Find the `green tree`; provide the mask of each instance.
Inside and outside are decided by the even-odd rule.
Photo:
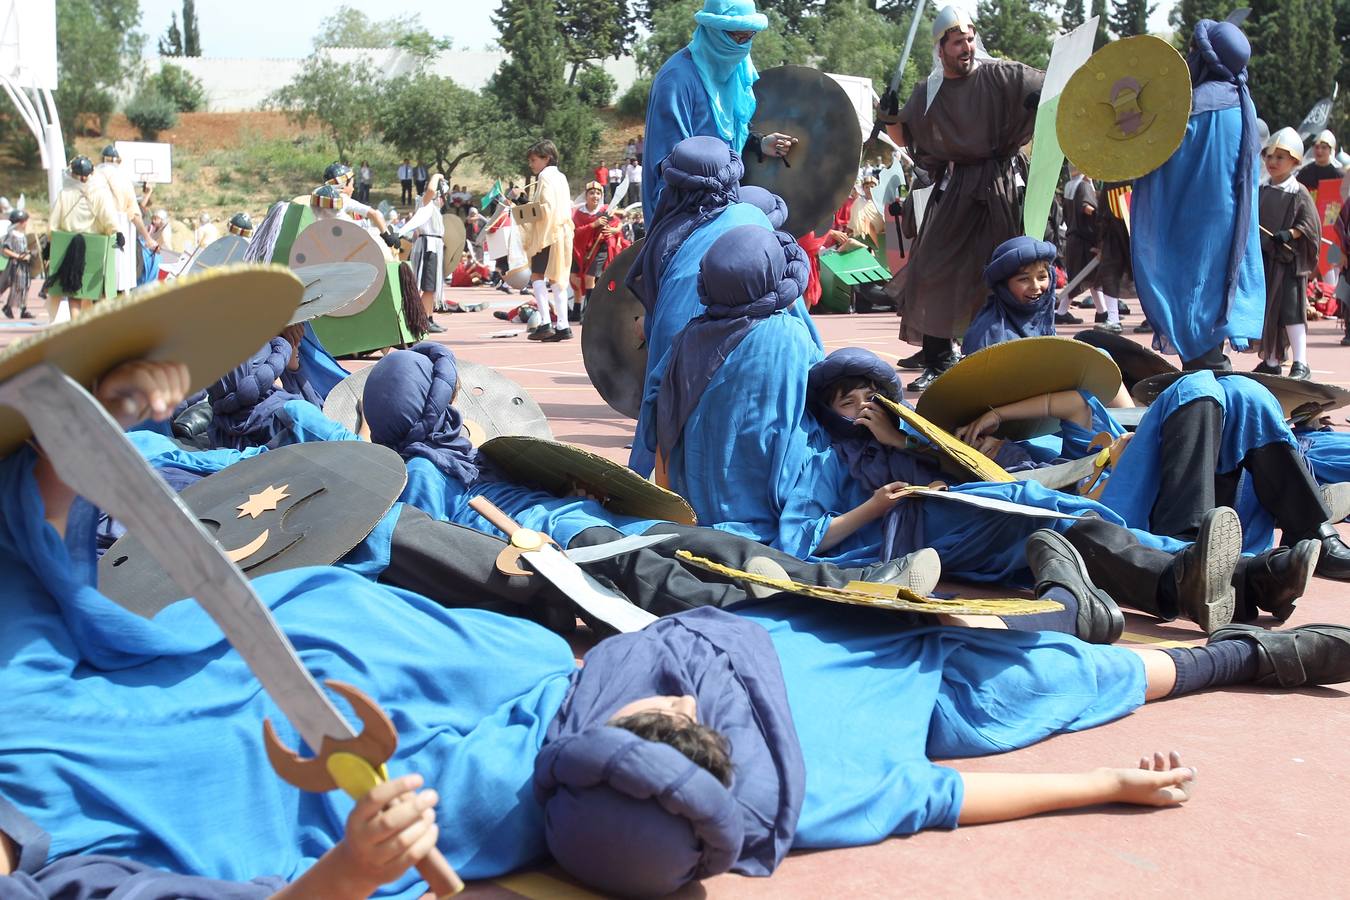
[[[756,35],[752,42],[751,57],[756,67],[761,70],[783,65],[809,65],[814,56],[813,41],[819,22],[818,18],[805,19],[799,29],[789,28],[783,14],[774,9],[768,9],[765,13],[769,21],[768,28]]]
[[[152,85],[142,85],[130,102],[126,106],[124,111],[128,120],[138,131],[143,141],[155,141],[160,133],[175,126],[178,121],[178,112],[173,102],[158,92]]]
[[[54,96],[63,131],[68,140],[73,138],[91,115],[97,117],[99,133],[103,130],[115,104],[113,91],[130,77],[138,66],[143,37],[136,29],[140,19],[139,0],[61,0],[56,9],[59,87]]]
[[[648,34],[635,49],[634,55],[640,70],[647,75],[654,75],[667,60],[691,41],[695,24],[692,17],[703,5],[701,0],[670,0],[652,11],[650,29]]]
[[[1331,66],[1292,64],[1297,60],[1339,60],[1335,34],[1335,14],[1330,0],[1252,0],[1252,12],[1245,26],[1253,48],[1249,71],[1250,91],[1258,112],[1274,130],[1286,125],[1296,127],[1316,101],[1331,94],[1336,70]]]
[[[490,101],[479,94],[456,84],[450,79],[423,72],[409,78],[386,82],[375,125],[384,141],[399,151],[400,155],[427,161],[448,178],[463,161],[487,154],[491,147],[506,136]]]
[[[1046,3],[1039,0],[978,0],[976,22],[984,44],[992,55],[1015,60],[1042,69],[1047,65],[1050,51],[1057,28],[1054,19],[1048,14]]]
[[[1177,47],[1185,49],[1188,45],[1196,22],[1206,18],[1221,22],[1237,8],[1250,5],[1248,0],[1180,0],[1169,13],[1169,22],[1174,31],[1174,41]]]
[[[574,84],[581,69],[590,61],[617,58],[627,53],[636,37],[636,18],[629,8],[628,0],[557,0],[556,10],[564,41],[566,60],[570,67],[568,82]]]
[[[1156,4],[1150,4],[1145,0],[1116,0],[1110,19],[1110,27],[1120,38],[1148,34],[1148,20],[1156,8]]]
[[[593,112],[580,101],[574,88],[567,83],[565,43],[554,0],[503,0],[492,20],[501,35],[500,46],[509,54],[490,81],[486,91],[496,100],[500,111],[517,120],[523,134],[552,139],[558,148],[560,168],[576,172],[587,167],[589,158],[600,140],[600,124]],[[523,165],[523,159],[515,159],[514,166]]]
[[[1086,20],[1084,0],[1066,0],[1060,19],[1063,30],[1068,32],[1082,25]]]
[[[406,14],[381,20],[373,19],[357,8],[344,4],[339,6],[327,19],[323,27],[313,40],[315,48],[386,48],[409,45],[416,46],[427,41],[441,43],[424,28],[419,14]]]
[[[266,105],[287,111],[288,117],[303,127],[312,120],[318,122],[336,145],[338,159],[347,161],[350,151],[362,143],[373,130],[381,93],[377,72],[369,59],[348,63],[335,62],[321,51],[316,51],[306,60],[299,73],[292,81],[269,96]]]
[[[200,57],[201,53],[198,21],[194,0],[183,0],[183,55],[191,57]]]
[[[870,77],[878,95],[887,89],[897,63],[897,48],[902,48],[906,33],[905,28],[872,9],[864,0],[848,0],[833,5],[828,15],[821,16],[813,44],[819,67],[828,72]],[[904,81],[912,84],[920,71],[926,71],[928,60],[920,53],[912,52]],[[917,66],[921,58],[924,65],[922,70]],[[921,39],[916,35],[916,46]]]
[[[164,62],[156,74],[146,79],[146,85],[171,102],[178,112],[190,112],[200,110],[205,104],[205,95],[201,81],[186,70],[171,63]]]
[[[183,56],[183,37],[179,27],[177,12],[173,11],[171,15],[171,22],[164,36],[158,40],[158,51],[161,56]]]
[[[1091,5],[1092,15],[1097,16],[1098,22],[1093,46],[1094,52],[1109,43],[1111,39],[1108,29],[1110,22],[1107,0],[1092,0]]]

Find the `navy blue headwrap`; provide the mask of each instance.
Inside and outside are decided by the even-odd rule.
[[[729,230],[712,244],[701,263],[696,290],[706,310],[682,330],[671,347],[668,366],[662,380],[657,401],[657,444],[664,453],[670,453],[706,388],[721,365],[757,323],[793,304],[804,292],[810,275],[809,258],[791,235],[753,225],[744,225]]]
[[[1242,132],[1233,188],[1237,199],[1232,243],[1230,249],[1225,301],[1221,320],[1215,324],[1222,327],[1227,321],[1235,298],[1238,270],[1245,251],[1251,220],[1252,195],[1260,149],[1256,113],[1247,88],[1247,66],[1251,52],[1250,43],[1239,27],[1231,23],[1202,19],[1196,23],[1187,59],[1193,87],[1192,115],[1240,106],[1242,114]]]
[[[1035,303],[1024,303],[1014,299],[1006,283],[1023,266],[1036,261],[1043,261],[1050,265],[1058,254],[1055,244],[1020,235],[1005,242],[996,248],[984,273],[984,280],[993,292],[970,324],[962,342],[962,352],[968,355],[982,348],[1018,338],[1056,335],[1054,317],[1056,302],[1055,282],[1052,269],[1049,287]]]
[[[431,342],[419,342],[407,350],[394,351],[377,362],[366,383],[363,403],[372,441],[394,449],[406,460],[416,457],[428,459],[443,473],[470,485],[478,480],[484,465],[468,437],[463,432],[461,415],[452,403],[458,379],[454,355],[447,347]]]
[[[306,398],[277,387],[275,381],[284,374],[292,353],[292,345],[284,337],[276,337],[241,365],[227,374],[206,391],[214,414],[207,432],[214,448],[242,449],[266,444],[277,433],[276,418],[283,405],[291,400]]]
[[[740,190],[740,201],[753,204],[766,214],[772,227],[776,230],[781,229],[788,219],[789,211],[786,203],[782,197],[766,189],[756,185],[741,185]]]
[[[727,207],[739,201],[739,182],[744,173],[742,159],[717,137],[693,136],[678,143],[658,168],[666,186],[649,221],[645,241],[627,276],[626,284],[640,299],[649,316],[655,306],[662,273],[669,258],[692,231],[715,218]]]

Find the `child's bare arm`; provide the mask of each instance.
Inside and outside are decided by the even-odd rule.
[[[417,791],[422,784],[421,775],[408,775],[379,784],[357,803],[348,818],[344,838],[299,878],[274,895],[270,900],[298,900],[321,897],[331,900],[363,900],[384,884],[396,880],[425,857],[435,845],[438,833],[433,810],[439,795],[433,790]]]
[[[1160,753],[1142,758],[1137,768],[1103,768],[1072,774],[961,773],[965,796],[957,821],[962,825],[979,824],[1017,819],[1048,812],[1112,803],[1161,807],[1178,805],[1189,799],[1196,773],[1194,769],[1182,765],[1179,754],[1173,752],[1167,757]]]
[[[836,546],[868,523],[884,515],[900,496],[899,490],[907,486],[905,482],[893,482],[877,489],[870,498],[851,510],[832,519],[824,536],[816,547],[816,552],[823,552]]]
[[[969,444],[994,431],[1002,422],[1049,417],[1071,422],[1085,428],[1090,427],[1092,422],[1091,408],[1077,391],[1062,391],[1031,398],[997,407],[956,432],[957,437]]]

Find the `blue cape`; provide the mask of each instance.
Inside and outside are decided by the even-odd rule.
[[[276,337],[251,357],[208,388],[207,395],[214,413],[208,431],[213,447],[239,449],[268,443],[279,429],[275,419],[282,407],[291,400],[306,399],[303,394],[276,387],[275,382],[285,374],[292,375],[291,385],[301,386],[301,381],[295,378],[296,373],[287,373],[287,366],[292,354],[291,344],[284,337]]]
[[[701,263],[698,284],[698,296],[706,311],[689,323],[673,343],[656,403],[657,446],[668,455],[678,440],[689,417],[718,368],[754,328],[770,316],[795,304],[803,294],[809,277],[809,260],[795,239],[783,232],[770,232],[754,226],[742,226],[724,233],[711,247]]]
[[[657,176],[667,184],[651,217],[646,219],[647,235],[626,279],[626,286],[640,298],[649,319],[656,306],[664,268],[672,255],[693,231],[710,222],[738,200],[739,182],[744,173],[743,161],[724,142],[712,137],[694,136],[681,141],[657,167]]]
[[[48,524],[33,475],[34,453],[23,448],[0,463],[0,557],[6,573],[6,624],[0,635],[7,689],[0,698],[0,717],[24,727],[0,729],[0,793],[53,836],[51,858],[80,854],[112,854],[171,871],[238,882],[269,874],[292,880],[339,840],[352,803],[341,791],[307,794],[280,780],[269,765],[261,738],[262,719],[270,719],[283,743],[299,748],[301,739],[200,606],[190,600],[172,604],[150,621],[128,612],[96,591],[92,533],[76,518],[63,539]],[[389,765],[393,775],[419,771],[439,793],[440,848],[465,878],[496,877],[537,861],[545,854],[542,810],[528,795],[534,759],[575,668],[568,644],[534,623],[475,610],[446,610],[420,596],[379,586],[337,568],[307,568],[261,577],[252,583],[317,679],[335,678],[354,684],[379,701],[399,729],[400,745]],[[425,889],[412,871],[379,890],[378,897],[416,898]]]
[[[1052,336],[1056,334],[1054,320],[1056,297],[1053,264],[1058,252],[1054,244],[1019,235],[996,248],[983,276],[992,293],[972,321],[962,341],[962,352],[967,355],[988,346],[1023,337]],[[1042,260],[1051,266],[1051,279],[1047,289],[1034,303],[1025,303],[1014,299],[1006,283],[1023,265]]]

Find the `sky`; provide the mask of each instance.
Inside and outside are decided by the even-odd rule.
[[[324,16],[332,13],[344,0],[253,0],[201,0],[197,5],[203,55],[217,57],[294,57],[307,55]],[[435,35],[449,37],[456,49],[480,50],[496,41],[497,33],[490,19],[497,0],[345,0],[376,20],[412,13],[419,14],[426,27]],[[181,0],[141,0],[142,18],[141,31],[148,36],[147,52],[153,55],[156,42],[168,27],[171,12],[181,10]],[[1159,2],[1149,24],[1155,30],[1165,30],[1170,2]],[[977,0],[956,0],[956,4],[973,13]]]

